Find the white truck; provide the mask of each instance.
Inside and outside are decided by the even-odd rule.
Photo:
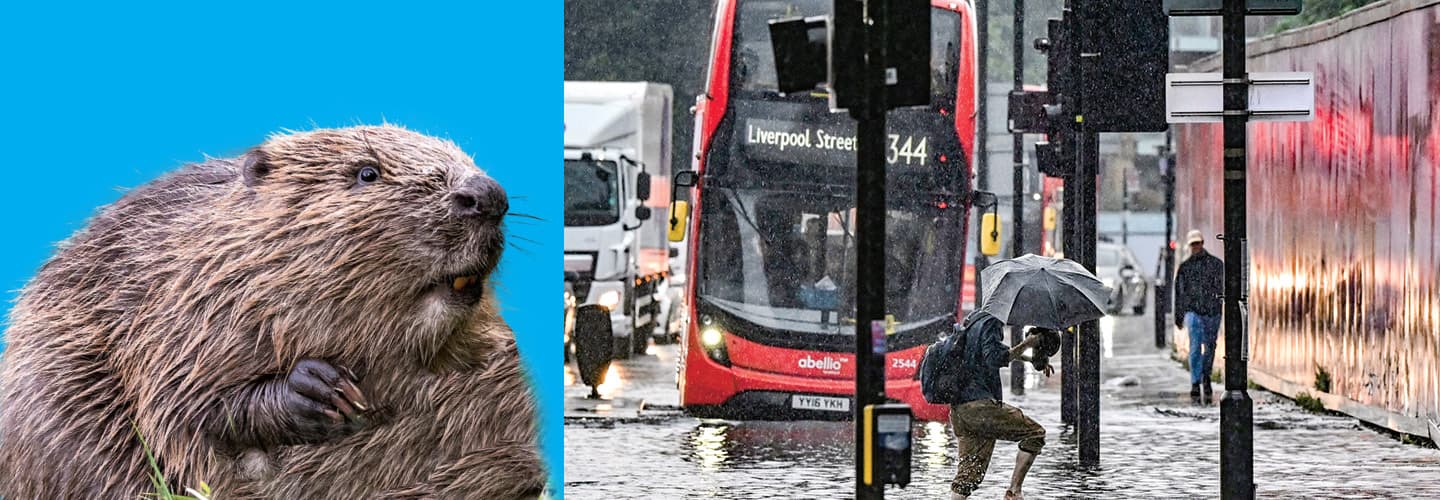
[[[674,280],[684,280],[682,247],[667,240],[665,221],[669,202],[673,94],[670,85],[647,82],[590,82],[566,81],[565,86],[564,128],[565,196],[564,227],[565,274],[580,305],[598,304],[609,311],[615,356],[622,358],[645,353],[652,335],[660,343],[678,337],[683,287]]]

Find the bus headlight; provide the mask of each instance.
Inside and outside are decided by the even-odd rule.
[[[708,327],[701,331],[701,344],[707,349],[713,349],[720,346],[723,341],[723,336],[719,329],[714,327]]]
[[[718,327],[714,326],[705,326],[700,333],[700,340],[701,346],[707,356],[716,362],[724,366],[730,366],[728,355],[724,341],[724,335]]]
[[[597,304],[609,311],[614,310],[619,306],[621,298],[620,292],[615,290],[611,290],[603,293],[597,300]]]

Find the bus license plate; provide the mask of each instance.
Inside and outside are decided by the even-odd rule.
[[[850,400],[847,398],[841,398],[799,395],[794,395],[792,398],[792,407],[796,409],[844,412],[850,411]]]

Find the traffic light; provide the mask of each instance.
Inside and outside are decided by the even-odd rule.
[[[1079,25],[1076,39],[1080,46],[1080,76],[1084,83],[1083,109],[1079,110],[1087,130],[1099,132],[1157,132],[1166,130],[1165,107],[1165,76],[1168,70],[1169,20],[1159,0],[1088,0],[1077,3]]]
[[[1036,142],[1036,154],[1037,166],[1040,172],[1051,177],[1067,177],[1074,174],[1077,150],[1074,146],[1075,114],[1073,97],[1078,90],[1074,85],[1071,38],[1068,32],[1067,18],[1049,19],[1047,25],[1047,37],[1035,41],[1035,48],[1047,56],[1047,86],[1046,99],[1036,109],[1028,112],[1038,116],[1038,121],[1043,122],[1046,140]]]
[[[804,18],[791,18],[771,20],[769,26],[774,54],[778,92],[785,93],[810,91],[825,83],[827,78],[827,19],[822,16]]]
[[[930,103],[931,19],[931,4],[924,0],[881,0],[874,2],[854,0],[835,0],[833,4],[833,14],[829,40],[831,100],[832,109],[849,109],[861,105],[859,98],[864,80],[861,73],[864,55],[860,41],[866,36],[867,16],[863,15],[867,4],[879,4],[883,2],[885,26],[881,27],[886,33],[886,109],[910,106],[926,105]],[[872,10],[880,5],[871,5]]]

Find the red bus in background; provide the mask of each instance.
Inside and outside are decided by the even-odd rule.
[[[1053,257],[1064,257],[1063,225],[1064,191],[1064,182],[1062,178],[1046,176],[1042,175],[1041,196],[1042,223],[1041,242],[1041,255]]]
[[[825,93],[778,95],[767,22],[773,19],[830,14],[832,0],[719,0],[717,6],[706,93],[697,99],[694,168],[700,179],[690,193],[687,326],[681,344],[677,379],[682,407],[694,416],[769,419],[851,419],[854,389],[855,125],[846,113],[831,113]],[[969,3],[934,1],[932,17],[932,104],[895,110],[888,114],[886,308],[893,320],[886,360],[886,392],[890,399],[910,404],[919,419],[944,420],[947,407],[927,404],[920,393],[917,368],[925,347],[951,328],[973,297],[973,279],[965,271],[976,94],[974,23]]]

